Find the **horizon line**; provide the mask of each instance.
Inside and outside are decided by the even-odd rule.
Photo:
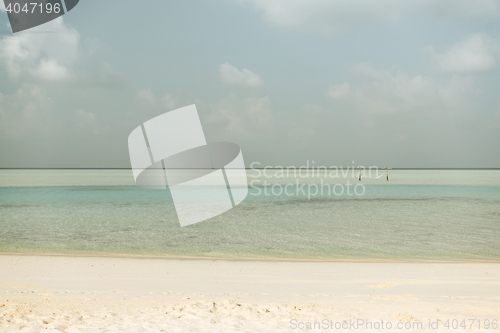
[[[29,168],[4,168],[0,167],[0,170],[132,170],[132,168],[86,168],[70,167],[66,168],[62,167],[48,168],[35,168],[37,167]],[[336,168],[326,167],[316,167],[310,168],[289,166],[285,166],[282,168],[269,167],[265,168],[245,168],[245,170],[282,170],[295,168],[297,170],[334,170],[343,168],[344,169],[350,169],[354,167],[348,166],[346,167],[340,166]],[[446,167],[438,168],[434,167],[422,168],[410,168],[400,167],[402,168],[395,167],[388,170],[500,170],[500,167],[470,168],[460,168]],[[168,169],[191,170],[206,169],[208,168],[170,168]],[[372,169],[382,170],[386,170],[385,168],[375,167],[375,165]],[[359,165],[353,168],[359,171]],[[370,170],[370,167],[362,167],[366,170]]]

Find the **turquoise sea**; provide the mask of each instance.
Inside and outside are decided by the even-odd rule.
[[[410,260],[417,259],[500,260],[500,170],[389,170],[390,181],[386,181],[385,171],[376,175],[365,175],[359,183],[358,170],[337,178],[324,172],[306,171],[299,174],[281,174],[275,170],[268,170],[265,176],[261,170],[248,170],[248,180],[253,184],[245,201],[232,210],[209,220],[180,228],[169,190],[148,190],[135,186],[131,170],[0,170],[0,253],[17,253],[135,255],[189,257],[343,259],[383,259]],[[364,185],[363,195],[314,193],[314,184],[344,184]],[[312,186],[309,192],[296,191],[301,184]],[[288,184],[288,195],[278,190]],[[358,186],[358,194],[363,190]]]

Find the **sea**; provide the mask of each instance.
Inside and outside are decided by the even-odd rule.
[[[144,189],[135,185],[132,171],[127,169],[2,169],[0,173],[0,253],[8,253],[189,258],[343,260],[432,260],[500,261],[500,170],[387,170],[362,170],[361,179],[359,170],[308,170],[252,169],[246,170],[249,187],[247,198],[234,208],[213,218],[184,227],[180,226],[170,191]]]

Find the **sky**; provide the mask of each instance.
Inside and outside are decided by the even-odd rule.
[[[343,166],[356,165],[401,168],[500,168],[500,0],[329,0],[206,0],[167,1],[83,0],[66,15],[38,27],[12,34],[3,2],[0,6],[0,168],[129,168],[128,136],[133,129],[149,119],[180,107],[196,104],[207,141],[229,141],[240,145],[247,166],[305,166]]]

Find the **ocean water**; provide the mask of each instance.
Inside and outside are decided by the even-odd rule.
[[[276,170],[248,170],[248,179],[251,184],[248,197],[234,209],[208,220],[181,229],[169,190],[148,190],[135,186],[131,170],[0,170],[0,253],[91,254],[193,257],[315,259],[435,259],[500,260],[500,170],[389,170],[389,182],[384,173],[363,174],[362,182],[358,182],[358,171],[335,175],[328,171],[305,171],[287,174]],[[347,183],[352,184],[347,194]],[[336,183],[336,194],[331,191]]]

